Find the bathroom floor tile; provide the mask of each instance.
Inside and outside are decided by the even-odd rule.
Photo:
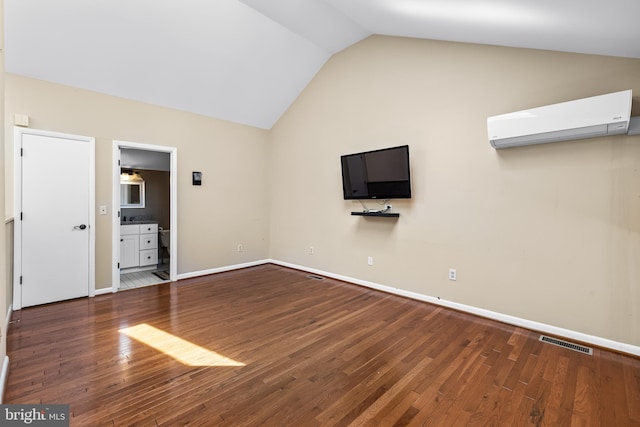
[[[138,288],[140,287],[153,285],[165,282],[169,280],[163,280],[157,276],[153,274],[156,271],[163,271],[161,270],[152,270],[139,272],[125,273],[121,274],[120,279],[120,285],[119,289],[122,290]]]

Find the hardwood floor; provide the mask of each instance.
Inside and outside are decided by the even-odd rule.
[[[640,359],[595,348],[593,357],[538,341],[538,333],[329,279],[315,281],[302,272],[271,265],[257,267],[22,310],[13,316],[21,320],[11,325],[7,339],[11,365],[5,403],[70,403],[72,426],[182,425],[225,426],[418,426],[422,425],[565,426],[640,426]]]

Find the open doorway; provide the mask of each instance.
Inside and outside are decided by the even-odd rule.
[[[113,247],[112,256],[113,260],[112,285],[113,292],[153,284],[176,280],[177,274],[177,148],[121,141],[113,141]]]

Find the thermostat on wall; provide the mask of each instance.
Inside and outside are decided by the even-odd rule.
[[[200,186],[202,182],[202,172],[198,172],[194,171],[193,173],[192,171],[192,185],[196,186],[194,185]]]

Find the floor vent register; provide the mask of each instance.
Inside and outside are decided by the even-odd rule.
[[[584,354],[593,355],[593,350],[592,348],[580,345],[570,342],[558,339],[543,335],[540,336],[540,341],[544,342],[569,349],[575,351],[579,352]]]

